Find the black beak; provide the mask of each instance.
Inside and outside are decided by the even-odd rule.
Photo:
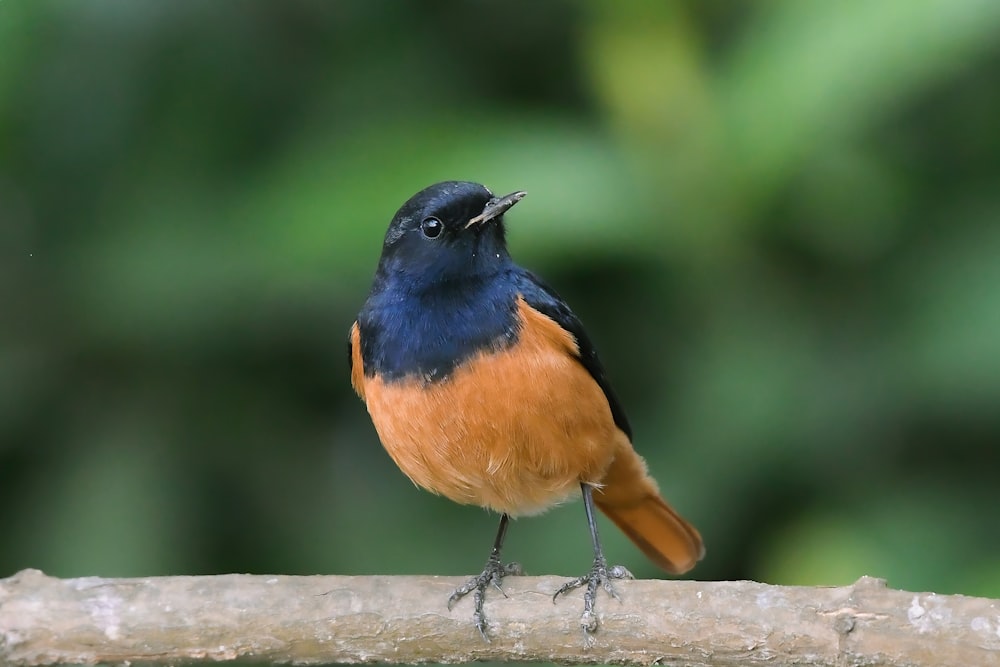
[[[501,216],[509,209],[527,194],[523,191],[517,191],[500,198],[494,197],[487,203],[482,213],[470,219],[465,227],[467,229],[473,225],[484,224]]]

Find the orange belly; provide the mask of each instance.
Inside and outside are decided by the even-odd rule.
[[[576,341],[552,320],[519,303],[522,325],[518,343],[505,351],[480,354],[459,367],[447,379],[429,384],[417,379],[386,382],[377,377],[354,376],[384,447],[403,472],[420,486],[460,503],[475,504],[513,515],[538,513],[578,491],[580,481],[598,485],[622,442],[628,444],[627,436],[616,427],[605,394],[576,357]]]

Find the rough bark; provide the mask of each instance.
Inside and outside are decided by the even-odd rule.
[[[617,583],[622,604],[600,593],[598,612],[601,626],[589,643],[578,626],[583,596],[578,590],[552,604],[552,592],[565,580],[555,577],[511,577],[504,581],[507,597],[491,590],[486,606],[491,642],[483,641],[471,623],[471,598],[460,601],[450,613],[444,601],[462,579],[453,577],[331,576],[264,576],[236,575],[126,579],[55,579],[33,569],[0,581],[0,665],[30,666],[73,663],[162,664],[242,660],[280,664],[465,662],[474,660],[719,666],[740,665],[818,665],[977,666],[1000,665],[1000,600],[890,590],[880,579],[864,578],[847,587],[780,587],[751,582],[638,581]]]

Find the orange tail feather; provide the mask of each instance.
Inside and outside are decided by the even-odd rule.
[[[632,448],[623,434],[622,442],[618,443],[616,458],[593,496],[596,505],[634,542],[653,563],[668,572],[678,574],[688,571],[703,557],[705,552],[701,537],[697,530],[673,510],[660,496],[655,483],[646,471],[645,462]]]

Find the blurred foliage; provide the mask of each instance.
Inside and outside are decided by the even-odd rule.
[[[441,179],[480,180],[496,191],[527,190],[531,195],[509,217],[512,252],[558,287],[587,323],[635,425],[636,442],[668,497],[703,530],[709,551],[695,578],[753,578],[775,583],[838,584],[869,573],[904,588],[1000,596],[996,506],[1000,401],[1000,3],[984,0],[849,0],[842,2],[398,2],[37,0],[0,3],[0,576],[31,565],[61,576],[236,572],[471,574],[486,556],[496,518],[414,489],[382,451],[362,405],[350,391],[344,354],[346,331],[364,298],[390,216],[414,191]],[[591,560],[582,509],[578,504],[514,524],[506,551],[534,573],[579,574]],[[644,577],[659,575],[605,522],[606,551]]]

